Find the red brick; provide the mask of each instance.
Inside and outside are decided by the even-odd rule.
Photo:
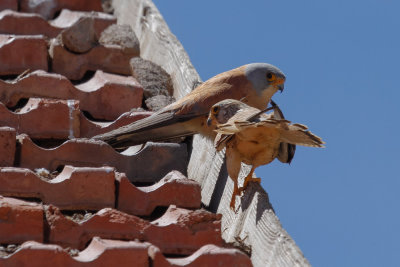
[[[3,0],[1,1],[0,2],[0,10],[3,10],[7,9],[16,10],[14,11],[18,10],[18,0]]]
[[[200,185],[196,182],[187,178],[177,171],[173,171],[169,173],[155,185],[146,187],[136,187],[122,174],[119,179],[118,209],[127,213],[136,215],[147,216],[151,214],[157,206],[168,206],[172,204],[180,207],[192,209],[200,208],[201,202],[201,190]]]
[[[191,254],[201,247],[207,244],[213,244],[219,246],[223,246],[223,241],[221,237],[221,214],[214,214],[205,210],[197,210],[193,211],[170,206],[165,214],[155,221],[151,222],[152,227],[150,227],[145,231],[146,240],[157,246],[165,254]]]
[[[203,210],[193,211],[178,208],[171,206],[161,218],[151,223],[138,217],[121,212],[113,209],[107,208],[101,210],[85,221],[77,222],[67,218],[61,214],[58,208],[49,205],[46,211],[46,218],[49,225],[49,242],[72,248],[83,249],[92,237],[97,236],[104,238],[130,240],[138,239],[142,241],[147,241],[159,247],[163,253],[172,254],[190,254],[206,244],[214,244],[219,246],[223,244],[220,231],[220,216],[211,213]]]
[[[18,244],[28,240],[35,240],[33,241],[43,242],[43,209],[42,205],[36,203],[32,203],[20,200],[0,196],[0,243],[5,243]]]
[[[31,73],[21,78],[11,82],[7,82],[0,80],[0,101],[4,103],[9,107],[14,107],[21,98],[40,97],[62,99],[66,100],[70,99],[79,100],[79,105],[81,109],[90,113],[93,117],[98,119],[115,120],[122,114],[134,108],[140,107],[142,102],[143,89],[137,81],[132,77],[128,77],[112,74],[105,73],[101,71],[97,71],[92,79],[87,82],[74,86],[68,79],[61,75],[44,72],[39,70]]]
[[[0,127],[0,167],[5,166],[12,166],[14,162],[15,157],[16,145],[16,130],[12,128],[8,127]]]
[[[27,104],[18,112],[11,112],[0,102],[0,123],[11,127],[15,128],[18,134],[24,133],[28,134],[31,138],[42,139],[66,139],[69,137],[73,138],[75,136],[79,137],[79,113],[80,113],[78,101],[70,100],[54,100],[48,99],[30,98]]]
[[[81,113],[80,116],[80,131],[81,137],[89,138],[118,128],[144,118],[148,117],[154,113],[146,111],[132,111],[130,112],[125,112],[114,121],[112,122],[97,122],[89,120],[86,116]]]
[[[48,63],[47,59],[48,55],[47,50],[47,43],[44,37],[36,35],[34,36],[22,36],[0,35],[0,75],[17,75],[29,69],[34,70],[40,69],[48,71]]]
[[[73,165],[79,167],[95,167],[108,166],[115,167],[117,171],[126,173],[127,177],[132,181],[139,182],[155,182],[172,170],[177,170],[183,173],[186,171],[187,161],[187,150],[185,144],[163,143],[147,143],[144,148],[140,153],[131,155],[121,154],[117,152],[110,146],[102,141],[98,141],[85,139],[76,139],[70,140],[55,148],[49,149],[45,149],[35,145],[27,135],[20,135],[17,138],[21,144],[18,161],[20,167],[33,169],[40,168],[44,168],[50,171],[54,171],[61,165]]]
[[[107,208],[101,210],[85,221],[77,222],[67,218],[54,206],[49,206],[46,210],[46,218],[50,227],[49,236],[49,242],[52,243],[58,244],[65,247],[70,247],[79,249],[83,249],[90,240],[96,236],[103,238],[131,240],[137,239],[144,240],[144,230],[151,224],[147,221],[139,218],[113,209]]]
[[[150,246],[149,251],[149,255],[152,261],[153,267],[170,267],[189,266],[193,267],[212,266],[233,266],[248,267],[252,266],[250,258],[245,254],[237,249],[229,248],[224,248],[209,244],[202,247],[191,255],[187,257],[181,258],[165,258],[165,257],[158,248],[154,246]]]
[[[62,10],[61,14],[54,20],[49,22],[40,15],[39,14],[18,12],[10,10],[4,10],[0,12],[0,33],[23,35],[37,35],[41,34],[51,38],[55,37],[64,29],[70,27],[80,19],[83,18],[91,18],[93,21],[93,27],[95,35],[99,38],[103,30],[112,24],[116,23],[116,18],[113,16],[108,14],[96,12],[82,12],[66,10]]]
[[[103,267],[112,266],[124,267],[139,266],[150,266],[149,263],[148,250],[151,245],[147,243],[143,243],[136,241],[130,241],[112,240],[102,239],[98,237],[94,237],[89,246],[76,257],[75,256],[75,260],[83,262],[93,262],[92,266],[105,266]]]
[[[138,108],[142,106],[143,93],[143,89],[139,83],[132,77],[127,77],[114,74],[110,74],[99,70],[95,73],[94,77],[87,82],[77,85],[76,88],[85,93],[85,98],[82,98],[82,105],[81,103],[82,110],[92,110],[96,112],[90,114],[95,118],[99,119],[114,120],[123,113],[129,111],[134,108]],[[91,107],[90,109],[86,109],[86,107]]]
[[[76,23],[83,18],[91,18],[93,21],[93,27],[94,33],[97,39],[99,39],[103,31],[108,27],[113,24],[118,23],[115,17],[111,15],[105,13],[99,12],[87,12],[71,11],[67,9],[63,9],[57,18],[50,22],[52,26],[65,29],[70,27]]]
[[[37,13],[41,15],[47,19],[52,19],[57,12],[63,9],[75,10],[88,11],[102,11],[101,0],[92,0],[88,1],[76,0],[49,0],[45,1],[29,0],[20,0],[20,11],[25,12],[33,13]]]
[[[42,34],[48,37],[52,38],[56,36],[61,32],[62,28],[55,27],[50,24],[41,16],[37,14],[26,13],[22,13],[14,11],[9,10],[5,10],[0,13],[0,33],[10,34],[25,35],[37,35]]]
[[[129,53],[120,46],[114,45],[105,46],[99,45],[93,48],[88,52],[84,54],[75,54],[68,51],[63,47],[58,37],[52,40],[49,52],[52,59],[52,70],[57,73],[64,75],[68,78],[74,80],[78,80],[82,78],[86,72],[90,70],[94,71],[98,69],[117,74],[130,75],[129,59],[136,56],[139,54]]]
[[[52,244],[44,244],[33,241],[26,242],[14,253],[8,257],[4,258],[0,258],[0,267],[19,267],[23,266],[36,267],[46,267],[63,266],[76,267],[81,266],[92,267],[120,266],[118,267],[139,266],[149,266],[148,251],[150,244],[133,241],[106,240],[96,237],[94,237],[88,247],[76,256],[72,257],[60,246]]]
[[[4,168],[0,169],[0,185],[1,183],[0,194],[7,196],[40,198],[44,204],[51,204],[55,205],[61,209],[76,210],[99,210],[105,207],[114,207],[115,203],[115,174],[113,169],[109,167],[95,168],[65,166],[63,170],[58,176],[51,180],[45,181],[29,169],[13,168]]]

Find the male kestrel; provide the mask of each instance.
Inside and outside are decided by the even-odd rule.
[[[260,109],[265,109],[271,98],[278,90],[283,91],[285,79],[285,75],[276,67],[270,64],[264,63],[251,63],[220,74],[208,80],[200,85],[184,97],[158,111],[149,117],[135,122],[104,134],[94,136],[93,138],[105,141],[114,147],[119,148],[125,148],[129,146],[144,143],[148,141],[163,141],[171,139],[195,134],[199,133],[212,139],[215,137],[215,132],[206,125],[207,116],[211,106],[220,101],[227,98],[242,99],[250,106]]]

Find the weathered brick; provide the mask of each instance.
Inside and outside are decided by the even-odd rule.
[[[3,0],[1,1],[0,2],[0,10],[4,10],[6,9],[15,10],[15,12],[18,8],[18,0]]]
[[[14,128],[6,127],[0,127],[0,167],[7,166],[13,166],[14,161],[15,157],[16,145],[16,131]]]
[[[157,247],[153,246],[149,246],[149,255],[152,261],[152,266],[157,267],[172,267],[189,266],[193,267],[212,266],[224,266],[251,267],[252,265],[250,258],[245,254],[237,249],[229,248],[224,248],[213,245],[205,245],[189,256],[181,258],[166,258]]]
[[[47,19],[52,19],[56,13],[63,9],[75,10],[88,11],[102,11],[101,0],[92,0],[88,1],[74,0],[48,0],[44,1],[30,0],[20,0],[20,11],[22,12],[37,13],[41,15]]]
[[[49,52],[52,59],[52,70],[57,73],[64,75],[68,78],[74,80],[78,80],[82,78],[86,72],[90,70],[94,71],[98,69],[108,72],[126,75],[130,75],[129,60],[133,57],[138,56],[138,55],[125,50],[121,46],[113,45],[106,46],[100,45],[93,48],[85,54],[75,54],[68,51],[63,47],[59,38],[52,39]]]
[[[223,241],[221,235],[221,215],[212,213],[205,210],[195,210],[195,211],[179,208],[172,205],[168,209],[164,215],[151,223],[152,227],[147,228],[145,234],[147,240],[158,247],[165,254],[191,254],[201,247],[207,244],[213,244],[219,246],[223,246]]]
[[[96,168],[80,167],[65,166],[62,172],[56,177],[50,180],[46,180],[28,169],[18,168],[0,168],[0,194],[5,196],[22,197],[31,197],[41,199],[44,204],[51,204],[55,205],[61,209],[76,210],[99,210],[106,207],[114,207],[115,203],[115,174],[113,169],[109,167]]]
[[[158,246],[163,253],[172,254],[190,254],[206,244],[222,245],[223,243],[220,233],[220,216],[211,213],[204,210],[192,211],[171,206],[161,218],[151,223],[135,216],[124,213],[120,211],[108,208],[101,210],[88,219],[81,221],[74,221],[65,217],[56,207],[50,206],[46,209],[46,219],[49,225],[49,242],[72,248],[82,249],[92,237],[97,236],[104,238],[130,240],[138,239],[142,241],[146,241]]]
[[[136,215],[147,216],[151,214],[157,206],[162,206],[166,207],[172,204],[180,207],[192,209],[200,208],[201,202],[201,190],[200,185],[196,182],[187,178],[177,171],[172,171],[157,183],[155,185],[146,187],[136,187],[122,174],[119,179],[118,209],[127,213]]]
[[[22,36],[4,35],[0,35],[0,75],[17,75],[27,70],[36,70],[40,69],[48,71],[48,60],[47,43],[44,37],[36,35],[34,36]]]
[[[125,112],[115,120],[111,122],[98,122],[89,120],[86,116],[81,113],[80,116],[80,131],[81,137],[89,138],[97,135],[102,134],[120,127],[131,123],[144,118],[148,117],[154,113],[147,111],[132,111],[130,112]]]
[[[61,31],[70,27],[83,18],[88,18],[92,20],[93,30],[96,37],[96,42],[100,38],[101,32],[110,25],[116,23],[116,18],[113,16],[108,14],[96,12],[82,12],[66,10],[62,10],[61,14],[54,20],[49,22],[42,15],[31,13],[25,13],[9,10],[4,10],[0,12],[0,33],[6,34],[29,35],[37,35],[41,34],[51,38],[56,37]]]
[[[70,100],[57,100],[34,98],[30,98],[27,104],[18,112],[11,112],[0,102],[0,124],[15,128],[18,134],[24,133],[28,134],[31,138],[42,139],[66,139],[69,137],[79,136],[79,113],[80,113],[78,101]]]
[[[117,152],[110,146],[102,141],[98,141],[85,139],[76,139],[70,140],[55,148],[49,149],[45,149],[35,145],[27,135],[21,135],[17,137],[21,145],[19,156],[19,167],[34,169],[39,168],[44,168],[52,171],[56,170],[59,166],[70,165],[81,167],[95,167],[108,166],[115,167],[118,172],[125,172],[130,181],[139,182],[156,182],[172,170],[177,170],[185,174],[187,163],[187,150],[185,144],[163,143],[147,143],[141,152],[136,154],[121,154]]]
[[[44,244],[33,241],[25,242],[16,252],[5,258],[0,257],[0,267],[19,267],[23,266],[36,267],[45,267],[64,266],[75,267],[84,266],[88,267],[109,266],[116,266],[123,267],[134,266],[145,267],[149,266],[148,249],[151,244],[133,241],[107,240],[95,237],[86,249],[80,252],[76,256],[72,256],[60,246],[52,244]]]
[[[0,101],[6,104],[7,107],[14,107],[21,98],[41,97],[46,98],[52,98],[68,100],[79,100],[79,105],[81,109],[90,113],[94,118],[98,119],[115,120],[122,114],[134,108],[140,107],[142,102],[143,89],[137,81],[132,77],[128,77],[96,71],[95,75],[87,82],[74,86],[67,78],[61,75],[46,72],[39,70],[28,74],[14,81],[8,82],[0,80]]]
[[[40,242],[43,242],[43,209],[42,205],[11,198],[0,196],[0,243],[20,244],[28,240],[32,240]]]

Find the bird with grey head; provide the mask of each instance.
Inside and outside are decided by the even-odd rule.
[[[161,109],[148,117],[103,134],[92,137],[98,140],[102,140],[108,143],[115,148],[123,149],[129,146],[140,144],[150,141],[165,141],[198,133],[208,138],[213,139],[216,133],[211,128],[207,126],[206,120],[210,109],[215,103],[228,98],[240,100],[241,99],[248,105],[262,110],[266,108],[271,98],[278,90],[283,91],[286,77],[281,70],[271,64],[263,63],[251,63],[219,74],[202,83],[188,94],[175,102]]]

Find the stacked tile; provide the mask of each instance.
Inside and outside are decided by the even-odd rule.
[[[171,78],[162,68],[149,61],[140,58],[139,42],[129,26],[116,24],[116,17],[102,12],[101,1],[50,0],[46,1],[24,0],[2,0],[0,4],[0,135],[0,242],[0,266],[117,266],[204,266],[215,264],[222,266],[251,266],[248,255],[233,248],[227,248],[221,237],[221,216],[201,209],[201,189],[199,184],[185,176],[188,160],[186,143],[148,143],[143,147],[133,147],[121,153],[102,142],[88,139],[93,136],[149,116],[153,113],[143,110],[142,105],[154,112],[174,100]]]

